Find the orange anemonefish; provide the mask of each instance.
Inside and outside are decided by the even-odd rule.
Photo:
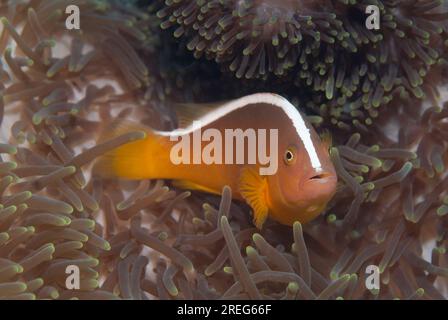
[[[224,186],[228,185],[234,190],[233,198],[246,201],[252,208],[255,225],[260,229],[268,216],[283,224],[291,225],[296,221],[304,223],[316,217],[324,208],[335,192],[337,181],[335,170],[329,156],[329,139],[320,140],[316,132],[300,113],[287,99],[273,93],[256,93],[228,102],[215,105],[179,105],[177,112],[179,120],[179,128],[172,131],[159,131],[136,124],[119,124],[102,139],[131,131],[142,130],[146,133],[145,138],[125,144],[102,156],[94,167],[94,173],[105,176],[132,179],[172,179],[175,186],[219,194]],[[193,137],[198,131],[209,128],[224,135],[225,129],[278,129],[278,168],[274,174],[261,175],[259,170],[262,165],[259,161],[252,163],[226,163],[222,161],[207,164],[183,163],[173,163],[172,151],[179,137]],[[207,141],[201,141],[199,152],[207,148]],[[193,125],[193,121],[200,121],[202,128]],[[235,144],[231,151],[238,151]]]

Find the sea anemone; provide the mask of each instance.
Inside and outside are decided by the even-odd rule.
[[[448,13],[442,1],[369,1],[365,0],[311,1],[230,0],[216,1],[181,0],[177,1],[158,1],[151,6],[161,20],[160,28],[172,30],[174,37],[180,39],[180,44],[192,52],[194,57],[212,60],[221,65],[223,71],[233,74],[236,78],[261,79],[262,83],[267,81],[271,87],[277,83],[294,83],[294,87],[286,85],[289,94],[296,97],[313,112],[321,116],[334,126],[351,127],[355,121],[368,126],[378,115],[380,106],[386,105],[396,96],[404,97],[411,96],[419,99],[438,96],[436,87],[424,85],[423,80],[447,65]],[[380,30],[369,30],[365,27],[368,15],[364,12],[368,5],[376,5],[380,13]],[[286,87],[277,86],[277,91]]]
[[[0,146],[0,298],[13,299],[227,299],[443,299],[447,297],[448,280],[447,241],[448,195],[447,191],[448,105],[407,96],[392,100],[368,127],[357,113],[348,127],[340,125],[333,129],[334,145],[330,152],[341,182],[335,197],[321,216],[305,226],[296,221],[292,228],[271,221],[260,231],[253,226],[249,207],[231,200],[233,191],[226,186],[219,197],[174,188],[166,181],[122,181],[91,176],[91,164],[99,156],[129,141],[140,138],[141,132],[131,132],[98,144],[96,136],[117,118],[134,117],[147,124],[162,127],[174,125],[169,106],[173,97],[196,100],[198,95],[214,96],[207,89],[209,76],[218,71],[205,62],[194,62],[188,70],[188,60],[165,61],[178,55],[175,46],[163,47],[167,38],[157,30],[158,18],[119,1],[83,0],[79,5],[83,13],[82,32],[65,30],[63,13],[67,1],[12,1],[0,5],[1,22],[0,51],[4,53],[0,70],[0,108],[3,120],[1,128],[6,138]],[[224,77],[223,85],[231,97],[262,88],[256,84]],[[421,9],[402,12],[419,14],[423,30],[433,26],[427,11],[437,9],[438,1],[415,2]],[[81,269],[80,290],[67,290],[65,268],[71,264]],[[370,290],[365,287],[366,267],[376,265],[381,272],[380,290]],[[291,93],[297,85],[266,79],[263,87],[275,89],[279,85]],[[324,30],[331,15],[313,13],[312,24]],[[322,115],[329,111],[322,107],[322,113],[310,114],[310,119],[319,129],[327,126]],[[182,74],[196,79],[197,85],[193,90],[189,82],[181,83],[173,70],[182,70]],[[222,62],[242,56],[234,46],[233,53],[225,52]],[[193,10],[199,2],[167,2],[168,9],[189,3]],[[338,44],[334,57],[349,54],[349,48]],[[304,9],[327,7],[317,2],[301,2]],[[443,76],[432,79],[427,85],[446,84]],[[209,2],[210,10],[233,2]],[[335,9],[341,13],[349,4],[339,1]],[[320,39],[308,43],[325,43],[326,48],[332,47],[321,34]],[[374,66],[360,55],[358,65]],[[433,51],[443,50],[436,40],[445,30],[434,39]],[[427,68],[419,57],[411,65]],[[367,34],[369,42],[355,45],[374,48]],[[264,2],[266,9],[274,8],[274,2]],[[381,12],[389,12],[391,5],[384,4]],[[304,34],[303,42],[312,40],[312,35]],[[202,68],[207,74],[190,74]],[[422,38],[424,33],[416,32],[415,39]],[[276,23],[270,30],[282,30]],[[411,8],[401,2],[396,7]],[[318,59],[311,54],[306,59]]]

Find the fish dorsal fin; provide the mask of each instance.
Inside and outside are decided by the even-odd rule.
[[[97,158],[92,171],[93,175],[96,175],[111,178],[121,177],[128,178],[147,178],[144,169],[146,165],[147,157],[146,150],[149,142],[154,140],[154,136],[151,128],[132,121],[117,119],[103,129],[98,139],[98,144],[105,143],[125,134],[133,132],[141,133],[140,137],[135,140],[131,140],[127,143],[121,145],[108,151]]]
[[[97,142],[101,143],[127,133],[135,131],[142,131],[148,134],[153,130],[149,127],[130,120],[125,120],[118,118],[105,128],[101,132]]]
[[[251,207],[253,210],[253,217],[254,223],[258,229],[261,229],[263,225],[267,218],[269,209],[268,210],[267,198],[268,186],[266,178],[261,177],[257,171],[255,167],[244,167],[241,171],[239,185],[239,191],[241,195]]]
[[[329,130],[327,129],[325,129],[320,135],[322,143],[326,146],[326,150],[329,150],[333,145],[332,136]]]
[[[199,119],[204,116],[211,111],[215,110],[227,102],[225,101],[219,101],[221,102],[207,103],[177,103],[173,105],[177,118],[178,123],[178,127],[182,129],[190,126],[194,121]]]
[[[197,183],[186,180],[173,180],[172,183],[174,186],[183,189],[187,189],[196,190],[209,193],[216,194],[220,194],[220,192],[210,188]]]

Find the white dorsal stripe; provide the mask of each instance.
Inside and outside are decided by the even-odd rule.
[[[270,104],[282,109],[291,121],[309,156],[312,167],[317,170],[321,170],[321,163],[318,156],[313,142],[312,141],[310,131],[306,126],[305,122],[299,111],[286,99],[279,95],[271,93],[256,93],[233,100],[226,103],[212,111],[207,113],[196,121],[200,123],[202,127],[204,127],[231,112],[248,105],[260,103]],[[171,131],[156,131],[156,133],[165,136],[171,136],[171,137],[189,134],[198,127],[192,124],[185,128],[181,128]]]

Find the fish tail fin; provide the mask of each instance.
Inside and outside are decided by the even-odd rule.
[[[154,131],[149,127],[130,121],[124,121],[120,119],[103,129],[98,139],[98,143],[117,143],[118,146],[107,152],[97,159],[92,170],[92,175],[107,178],[143,179],[148,177],[148,155],[150,154],[151,142],[155,137]],[[122,142],[118,142],[120,139]]]

